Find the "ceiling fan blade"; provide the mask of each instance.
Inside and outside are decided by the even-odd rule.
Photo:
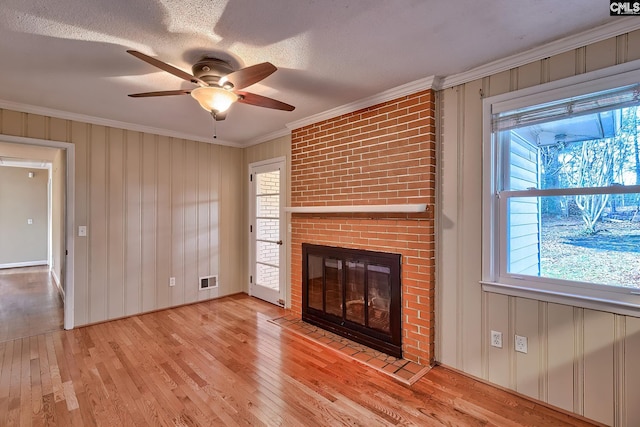
[[[222,78],[219,84],[222,86],[224,82],[229,81],[234,85],[234,89],[242,89],[260,81],[267,77],[276,71],[277,69],[274,65],[268,62],[266,62],[243,68],[237,71],[231,73]]]
[[[281,110],[288,111],[292,111],[296,108],[293,106],[277,100],[263,96],[247,92],[239,91],[234,91],[239,97],[238,102],[251,105],[268,108]]]
[[[202,80],[186,72],[166,63],[137,51],[133,50],[127,50],[128,53],[158,68],[185,80],[201,86],[208,86],[208,84]]]
[[[189,94],[192,92],[189,90],[171,90],[167,91],[160,91],[150,92],[131,94],[127,95],[130,97],[150,97],[163,96],[182,95]]]

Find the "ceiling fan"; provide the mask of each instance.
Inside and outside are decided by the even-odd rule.
[[[128,53],[160,69],[199,86],[191,90],[176,90],[160,91],[130,94],[129,97],[148,97],[182,95],[189,94],[198,101],[202,108],[211,113],[215,121],[220,121],[225,119],[229,107],[235,102],[273,109],[288,111],[293,111],[296,107],[274,99],[241,90],[266,78],[277,70],[273,64],[266,62],[236,70],[226,61],[216,58],[204,57],[192,66],[193,75],[157,59],[134,50],[127,50]]]

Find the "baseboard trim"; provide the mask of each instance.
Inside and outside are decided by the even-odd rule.
[[[62,298],[63,304],[65,300],[65,292],[62,286],[61,281],[56,272],[53,268],[50,268],[50,273],[55,283],[59,293]]]
[[[8,263],[0,264],[0,269],[16,268],[25,267],[37,266],[48,265],[48,261],[46,260],[42,260],[40,261],[32,261],[24,262],[12,263]]]

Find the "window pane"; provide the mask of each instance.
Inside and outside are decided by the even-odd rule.
[[[615,185],[634,185],[638,183],[640,167],[638,157],[640,142],[638,108],[634,106],[582,115],[561,118],[543,123],[519,127],[500,132],[499,139],[503,154],[503,187],[507,190],[523,190],[531,188],[544,189],[555,189],[605,187]]]
[[[579,196],[529,197],[510,198],[508,202],[507,271],[513,274],[520,274],[623,287],[640,288],[640,193],[627,194],[612,194]]]

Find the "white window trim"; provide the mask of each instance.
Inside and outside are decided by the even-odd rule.
[[[499,161],[492,134],[492,114],[554,101],[556,100],[619,87],[640,82],[640,60],[608,68],[484,99],[483,104],[483,202],[482,211],[483,215],[482,246],[483,251],[481,284],[484,291],[599,310],[636,317],[640,317],[640,290],[625,288],[526,276],[506,275],[501,272],[500,261],[506,259],[505,249],[506,242],[500,242],[501,235],[499,230],[493,231],[493,225],[501,216],[496,181],[494,172]]]

